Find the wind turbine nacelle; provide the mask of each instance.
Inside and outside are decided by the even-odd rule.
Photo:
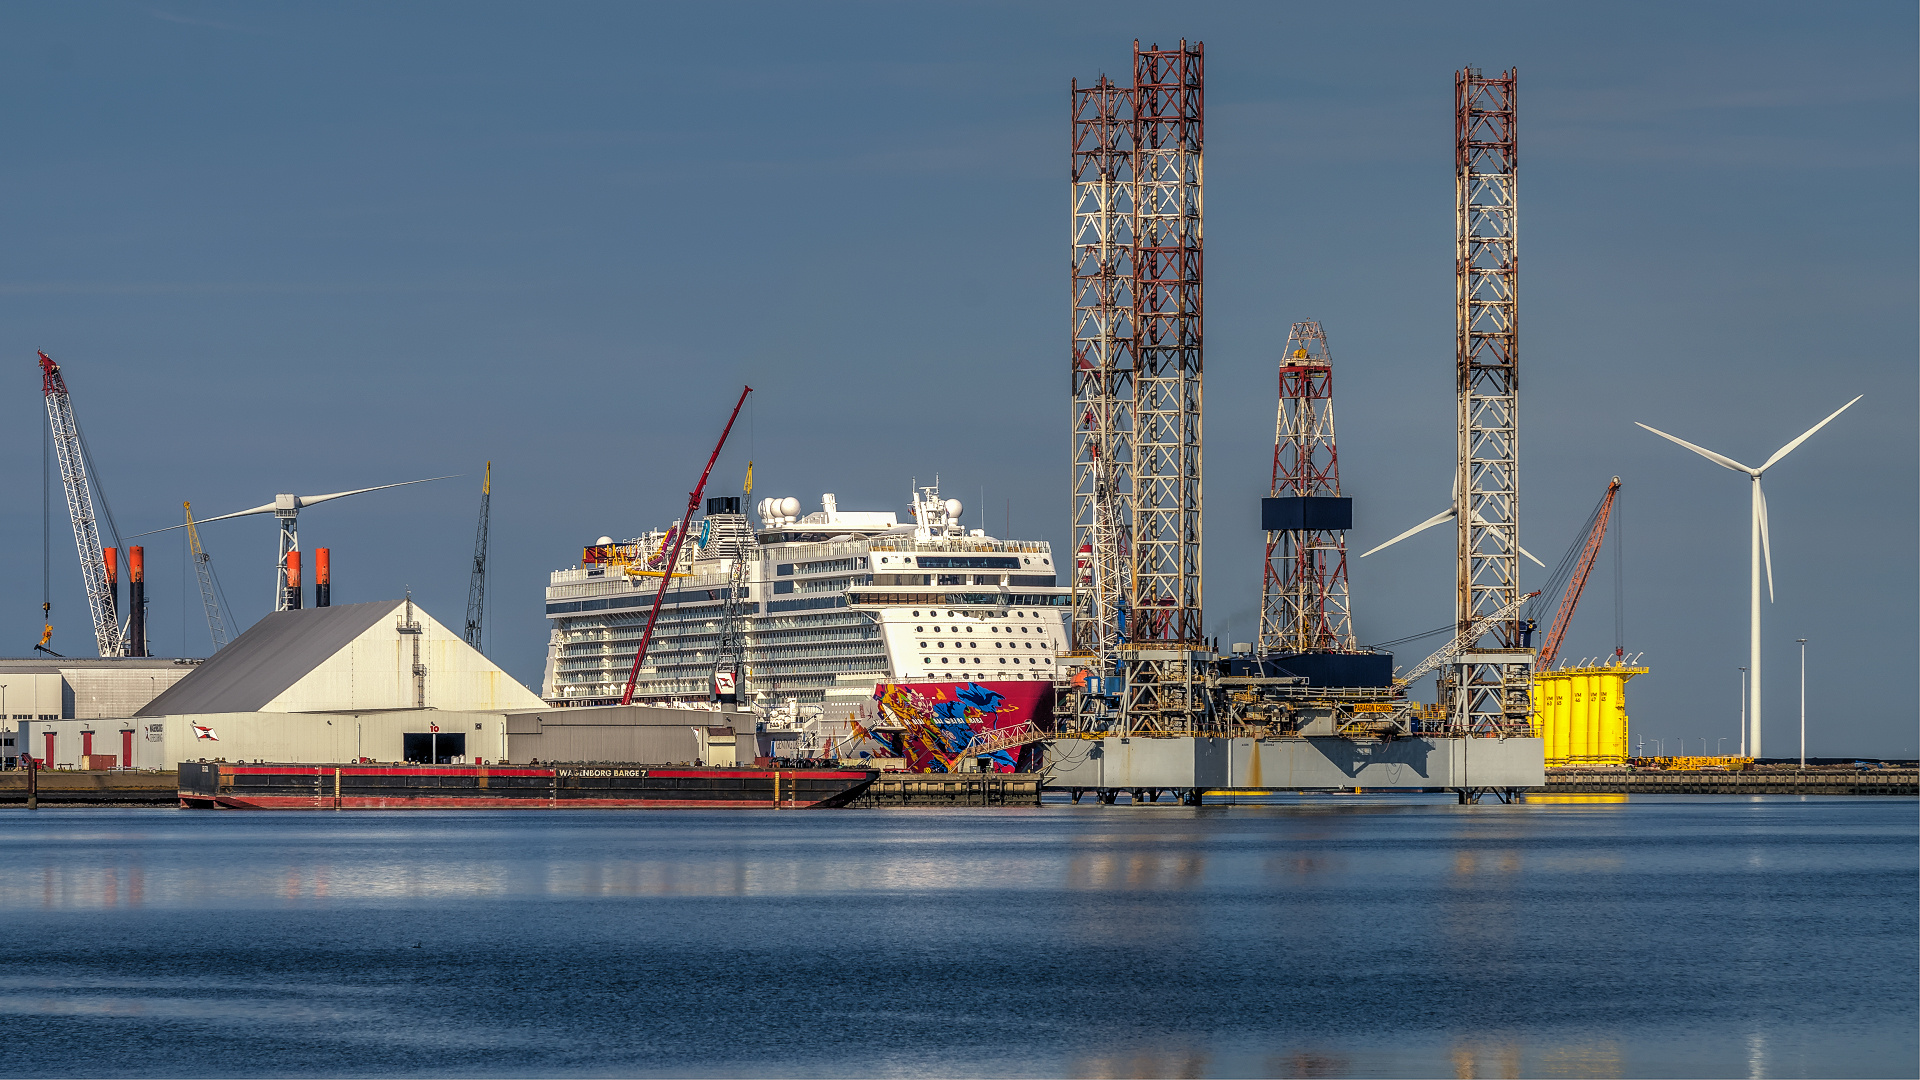
[[[1314,496],[1265,497],[1261,501],[1263,531],[1343,531],[1352,529],[1352,499],[1348,497]]]

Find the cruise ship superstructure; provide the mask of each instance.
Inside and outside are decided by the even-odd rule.
[[[671,579],[632,700],[653,703],[709,702],[731,598],[739,591],[744,643],[740,700],[764,707],[802,706],[833,721],[869,714],[879,684],[1050,683],[1065,676],[1057,657],[1067,649],[1068,595],[1047,542],[999,539],[960,526],[961,503],[940,498],[937,484],[915,489],[908,523],[889,512],[839,510],[834,494],[821,495],[821,509],[801,517],[797,498],[764,498],[755,509],[757,529],[741,511],[738,498],[709,499],[705,518],[693,524]],[[608,704],[619,701],[673,541],[672,528],[617,542],[607,536],[583,550],[581,564],[552,573],[546,599],[551,636],[542,697],[556,705]]]

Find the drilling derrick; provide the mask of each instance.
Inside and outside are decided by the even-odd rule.
[[[1456,483],[1457,571],[1456,628],[1463,634],[1484,618],[1512,610],[1441,673],[1441,700],[1456,731],[1468,734],[1527,734],[1530,716],[1531,650],[1527,648],[1519,614],[1517,300],[1517,210],[1516,69],[1490,79],[1468,67],[1456,73],[1456,285],[1458,448]]]
[[[1341,496],[1332,402],[1330,353],[1323,330],[1316,321],[1294,323],[1279,370],[1279,397],[1270,499],[1263,507],[1267,537],[1261,626],[1257,651],[1260,655],[1357,651],[1350,624],[1345,532],[1351,523],[1351,503]]]
[[[1133,137],[1136,372],[1133,399],[1131,589],[1122,657],[1126,676],[1121,733],[1192,734],[1204,714],[1203,683],[1192,655],[1205,647],[1201,617],[1201,540],[1203,57],[1201,44],[1182,41],[1177,49],[1135,48]]]
[[[1073,501],[1073,652],[1102,677],[1115,675],[1115,660],[1125,632],[1125,607],[1130,599],[1127,532],[1130,524],[1132,405],[1135,359],[1133,230],[1132,92],[1102,77],[1090,87],[1072,86],[1072,105]]]

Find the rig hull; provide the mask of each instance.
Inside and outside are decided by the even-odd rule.
[[[220,809],[402,809],[786,809],[842,806],[863,794],[877,773],[854,769],[812,769],[708,768],[618,764],[571,766],[430,766],[183,763],[179,767],[179,796],[182,807]]]

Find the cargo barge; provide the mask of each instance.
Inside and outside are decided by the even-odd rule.
[[[711,809],[782,809],[844,806],[865,793],[878,773],[869,770],[682,767],[635,764],[406,766],[402,765],[184,762],[179,766],[178,794],[182,808],[231,809],[550,809],[573,808]]]

